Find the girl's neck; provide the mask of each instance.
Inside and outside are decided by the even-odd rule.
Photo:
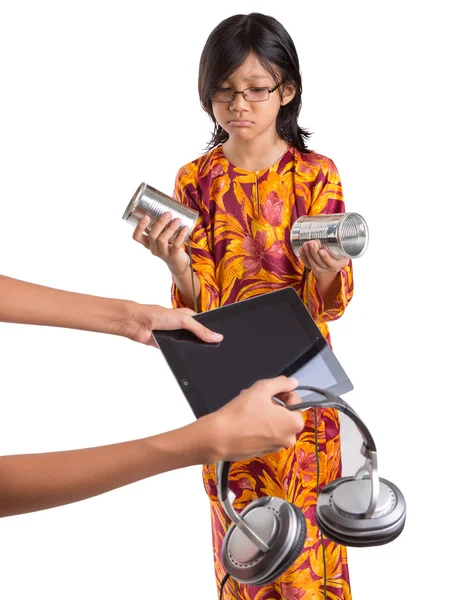
[[[259,139],[248,141],[248,142],[239,140],[236,142],[230,138],[222,145],[222,149],[227,160],[233,165],[244,170],[254,172],[263,171],[278,161],[286,151],[288,146],[287,142],[275,135],[272,140],[263,141]]]

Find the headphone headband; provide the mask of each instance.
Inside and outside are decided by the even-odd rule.
[[[328,407],[337,409],[345,414],[355,423],[363,438],[364,445],[369,452],[376,452],[376,446],[373,438],[369,430],[351,406],[345,401],[331,392],[326,390],[310,386],[298,386],[295,390],[304,390],[313,392],[314,394],[323,395],[325,398],[317,400],[304,401],[299,404],[288,406],[287,409],[292,411],[297,410],[303,410],[306,408],[323,408]]]
[[[356,479],[360,479],[367,473],[371,481],[371,498],[365,516],[371,517],[375,509],[379,494],[379,479],[377,469],[377,461],[376,446],[369,430],[354,410],[342,399],[329,391],[310,386],[299,386],[294,390],[302,390],[309,391],[325,397],[321,399],[315,399],[286,407],[289,411],[302,410],[309,408],[336,408],[348,416],[356,425],[363,439],[362,454],[367,459],[365,464],[360,468],[355,476]],[[233,507],[234,494],[228,488],[229,473],[232,462],[226,461],[220,461],[216,467],[217,490],[219,499],[227,515],[242,532],[262,551],[266,553],[269,549],[268,545],[253,531],[249,528]]]

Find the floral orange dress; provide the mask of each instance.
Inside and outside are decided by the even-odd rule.
[[[334,307],[326,309],[313,272],[307,272],[292,250],[290,242],[291,226],[297,218],[309,214],[344,212],[343,194],[337,169],[331,160],[314,152],[304,153],[290,147],[274,165],[261,172],[251,172],[235,167],[225,157],[222,147],[218,147],[178,171],[174,197],[200,213],[190,239],[194,268],[202,286],[197,308],[205,311],[289,286],[295,288],[307,306],[309,293],[313,319],[330,343],[327,322],[341,317],[354,292],[351,264],[340,271],[340,291]],[[304,412],[305,425],[294,447],[265,456],[232,465],[229,486],[236,496],[234,506],[239,511],[255,499],[264,495],[280,497],[300,507],[306,517],[307,539],[301,554],[293,566],[274,582],[261,587],[239,584],[230,580],[225,587],[224,599],[257,600],[304,600],[323,597],[323,572],[322,545],[315,519],[316,501],[315,417],[312,409]],[[318,409],[319,489],[341,475],[340,431],[338,415],[335,409]],[[205,465],[203,469],[204,486],[210,500],[215,570],[218,590],[225,573],[221,560],[221,547],[230,523],[217,497],[214,465]],[[327,598],[351,600],[346,548],[324,538],[327,575]],[[174,283],[172,290],[173,307],[185,306]]]

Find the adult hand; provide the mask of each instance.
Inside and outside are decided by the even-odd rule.
[[[150,345],[155,344],[152,334],[152,330],[164,330],[185,329],[193,333],[202,340],[206,342],[213,343],[219,342],[223,339],[222,335],[212,331],[194,319],[195,312],[186,308],[172,309],[154,305],[145,305],[132,303],[130,324],[124,336],[134,341]]]
[[[216,412],[207,416],[213,420],[211,434],[215,437],[216,461],[242,461],[293,446],[296,441],[296,434],[302,430],[304,426],[303,416],[298,411],[290,411],[275,402],[272,398],[276,396],[287,405],[293,405],[300,402],[300,397],[293,391],[299,383],[294,379],[281,376],[276,378],[258,381],[248,389],[241,392],[238,396]]]

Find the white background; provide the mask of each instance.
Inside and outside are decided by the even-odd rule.
[[[199,56],[208,34],[224,17],[258,10],[279,18],[292,36],[299,52],[304,84],[301,124],[314,132],[310,147],[334,159],[343,180],[347,209],[361,213],[369,223],[371,238],[367,254],[355,263],[356,294],[344,317],[331,328],[335,352],[354,382],[355,390],[346,397],[370,428],[378,444],[380,473],[403,489],[409,507],[405,533],[389,546],[348,551],[353,593],[355,600],[459,597],[469,589],[471,520],[465,487],[471,484],[471,346],[470,294],[471,184],[471,35],[465,2],[239,2],[237,7],[221,2],[189,3],[128,2],[18,1],[0,3],[1,108],[0,113],[0,273],[68,290],[169,305],[170,278],[164,266],[131,239],[132,227],[120,220],[125,207],[141,180],[170,193],[178,167],[200,155],[209,138],[210,122],[200,107],[196,89]],[[85,502],[0,521],[0,596],[6,600],[43,599],[215,598],[209,515],[199,467],[160,476]],[[52,451],[105,444],[154,434],[190,423],[194,418],[158,351],[123,339],[96,334],[1,324],[1,391],[0,454]],[[359,463],[359,440],[348,426],[344,431],[345,474]]]

